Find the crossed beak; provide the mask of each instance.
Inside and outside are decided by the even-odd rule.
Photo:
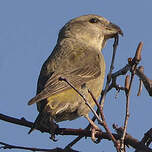
[[[123,36],[123,33],[120,27],[115,24],[114,24],[110,22],[109,24],[105,25],[106,32],[103,34],[105,34],[105,38],[109,39],[107,38],[112,38],[117,34],[121,34],[119,35]]]

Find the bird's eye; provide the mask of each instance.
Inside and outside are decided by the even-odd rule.
[[[92,18],[88,21],[91,23],[97,23],[99,20],[96,18]]]

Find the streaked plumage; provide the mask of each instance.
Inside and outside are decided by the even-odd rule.
[[[104,82],[105,66],[104,58],[101,51],[104,46],[107,39],[112,38],[116,34],[122,34],[121,29],[104,18],[100,16],[94,15],[86,15],[74,19],[70,21],[60,30],[58,40],[56,45],[53,51],[43,65],[40,74],[38,81],[37,91],[37,95],[29,101],[29,105],[36,103],[38,108],[39,114],[32,129],[41,126],[51,128],[49,125],[49,121],[53,119],[57,122],[68,120],[72,120],[82,116],[88,115],[89,111],[90,111],[80,96],[65,82],[59,80],[60,77],[64,77],[78,89],[88,100],[93,107],[94,103],[91,97],[88,93],[89,88],[97,99],[98,99],[102,90],[103,82]]]

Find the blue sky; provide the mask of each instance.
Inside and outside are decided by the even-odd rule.
[[[19,118],[24,117],[28,120],[34,121],[37,115],[36,106],[28,106],[27,103],[29,99],[35,95],[37,81],[41,66],[52,50],[55,46],[59,29],[67,22],[71,19],[78,16],[86,14],[97,14],[103,16],[121,27],[124,32],[124,37],[120,38],[115,65],[115,71],[124,66],[127,62],[127,57],[133,57],[137,46],[140,40],[144,42],[144,46],[142,54],[142,60],[141,64],[145,67],[145,73],[152,78],[151,60],[152,54],[152,36],[152,22],[151,18],[152,10],[152,0],[142,1],[137,0],[131,1],[132,0],[125,1],[119,0],[115,1],[105,0],[84,1],[80,0],[75,1],[67,0],[20,0],[0,0],[0,80],[0,112],[7,115]],[[0,129],[1,133],[0,137],[0,141],[6,142],[11,144],[44,148],[48,148],[63,147],[75,137],[69,136],[57,136],[58,142],[54,143],[49,140],[49,135],[40,133],[39,131],[34,131],[30,136],[27,133],[29,129],[24,127],[1,121]],[[151,112],[152,100],[144,88],[140,97],[136,96],[138,88],[138,79],[136,76],[133,86],[131,94],[130,115],[127,132],[139,139],[141,139],[146,131],[150,128],[152,123],[149,118]],[[107,96],[104,110],[106,119],[110,128],[114,122],[120,126],[123,124],[125,109],[125,97],[123,92],[120,92],[117,99],[115,99],[115,90],[112,90]],[[93,143],[90,139],[83,139],[72,148],[83,151],[102,151],[106,152],[110,151],[114,151],[113,144],[109,141],[104,141],[97,145]],[[60,127],[83,128],[87,125],[87,121],[83,118],[71,121],[60,123]],[[111,58],[113,40],[110,40],[103,51],[105,58],[108,71]],[[124,77],[121,77],[119,81],[122,85]],[[4,151],[15,152],[18,150],[1,150]]]

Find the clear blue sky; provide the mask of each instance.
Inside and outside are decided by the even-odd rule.
[[[0,0],[0,93],[0,112],[18,118],[25,117],[27,120],[34,121],[37,115],[36,106],[27,106],[28,100],[35,95],[37,80],[42,64],[49,55],[55,45],[59,29],[70,19],[85,14],[97,14],[105,17],[121,27],[124,32],[124,37],[121,37],[116,59],[115,70],[119,69],[127,63],[127,58],[134,55],[138,42],[143,40],[144,44],[142,55],[143,58],[141,63],[145,68],[145,73],[152,78],[151,58],[152,56],[152,29],[152,22],[151,18],[152,12],[152,1],[150,0],[143,1],[135,0],[122,1],[122,0],[113,1],[107,0],[99,0],[87,1],[77,0],[75,1],[69,0]],[[49,135],[40,133],[39,131],[35,131],[30,135],[27,134],[29,128],[24,127],[0,121],[0,141],[6,142],[12,144],[24,146],[29,146],[43,148],[48,148],[63,147],[74,138],[70,136],[56,136],[60,140],[55,143],[49,140]],[[127,131],[135,137],[141,139],[144,133],[152,126],[150,114],[151,115],[152,99],[144,89],[141,96],[137,98],[138,79],[136,76],[132,89],[130,109],[130,116]],[[107,121],[110,128],[114,122],[120,126],[123,124],[125,109],[125,97],[123,92],[119,94],[117,99],[115,99],[115,89],[108,94],[104,110]],[[97,145],[93,143],[90,139],[84,139],[72,148],[82,151],[102,151],[106,152],[110,151],[114,151],[113,144],[108,141],[104,141]],[[68,121],[60,124],[60,127],[83,128],[87,125],[87,121],[83,117],[72,122]],[[110,40],[103,51],[107,65],[107,70],[111,57],[113,40]],[[18,150],[3,150],[2,151],[15,152]],[[123,76],[120,81],[123,82]]]

